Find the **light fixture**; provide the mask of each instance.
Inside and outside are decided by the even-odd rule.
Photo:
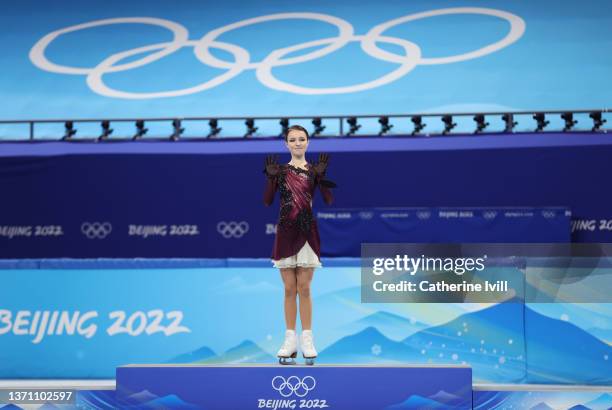
[[[564,120],[565,124],[563,131],[566,132],[570,131],[574,126],[577,122],[577,121],[573,119],[573,113],[571,112],[566,112],[561,115],[561,118]]]
[[[593,126],[592,131],[595,132],[599,131],[602,125],[607,122],[607,120],[602,118],[602,112],[592,112],[588,115],[593,121]]]
[[[113,133],[113,129],[110,128],[110,121],[104,119],[101,123],[102,133],[98,138],[98,140],[107,140],[109,136]]]
[[[181,120],[175,118],[172,122],[173,132],[171,136],[170,135],[170,140],[175,141],[179,140],[179,139],[181,135],[184,131],[185,129],[181,127]]]
[[[513,130],[518,123],[518,122],[514,121],[514,115],[510,113],[507,113],[502,116],[502,119],[505,123],[505,127],[504,131],[509,133],[513,132]]]
[[[207,134],[207,138],[213,138],[215,137],[221,132],[222,128],[218,127],[218,120],[216,119],[210,119],[208,123],[210,130],[208,136]]]
[[[426,126],[426,124],[423,124],[422,119],[423,118],[419,115],[411,117],[411,120],[414,125],[414,129],[413,130],[412,135],[418,135]]]
[[[287,118],[281,118],[279,122],[279,123],[281,126],[281,132],[279,135],[279,137],[284,138],[284,137],[287,133],[289,126],[289,119]]]
[[[347,123],[348,123],[350,127],[349,131],[346,135],[351,136],[349,135],[354,135],[361,127],[361,126],[358,122],[356,117],[350,117],[347,119]]]
[[[317,117],[312,120],[312,123],[314,126],[315,127],[312,134],[313,137],[320,135],[324,130],[327,127],[322,125],[322,121],[320,117]]]
[[[65,125],[65,133],[63,137],[62,138],[63,141],[71,141],[73,136],[77,133],[77,131],[74,127],[73,121],[66,121],[64,125]]]
[[[378,135],[381,136],[390,131],[393,127],[393,125],[389,123],[389,118],[386,116],[381,116],[378,121],[381,124],[381,128]]]
[[[148,131],[148,128],[145,128],[145,124],[144,120],[137,120],[135,123],[136,129],[136,133],[132,138],[133,140],[137,140],[142,138]]]
[[[244,138],[248,138],[252,137],[254,133],[258,130],[258,129],[259,128],[254,126],[255,123],[253,119],[250,118],[245,120],[245,124],[247,128],[247,132],[244,134]]]
[[[441,119],[445,126],[443,133],[445,135],[449,134],[451,131],[457,124],[453,122],[453,119],[451,115],[443,115]]]
[[[533,119],[536,120],[537,124],[537,129],[536,127],[535,132],[542,132],[544,129],[550,122],[545,119],[545,114],[543,113],[536,113],[533,115]]]
[[[476,123],[477,127],[475,131],[475,134],[481,133],[485,130],[488,125],[490,125],[488,121],[487,123],[483,114],[478,114],[473,117],[473,119]]]

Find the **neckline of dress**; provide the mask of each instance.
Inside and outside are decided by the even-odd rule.
[[[306,163],[306,168],[303,168],[295,166],[289,163],[287,163],[288,166],[295,169],[302,171],[309,171],[310,165],[310,163]]]

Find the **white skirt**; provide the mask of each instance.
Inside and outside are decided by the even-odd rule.
[[[313,268],[317,268],[322,266],[319,259],[316,254],[308,243],[307,240],[304,245],[297,254],[280,260],[272,260],[274,267],[279,268],[291,268],[300,267]]]

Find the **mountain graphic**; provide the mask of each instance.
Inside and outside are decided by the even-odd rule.
[[[277,360],[276,359],[263,350],[253,342],[249,340],[246,340],[220,355],[197,361],[196,363],[203,363],[207,364],[218,363],[271,363]]]
[[[586,406],[595,410],[607,410],[612,409],[612,394],[604,393],[595,399],[583,404]]]
[[[198,349],[191,352],[185,353],[175,357],[166,362],[168,363],[192,363],[204,360],[216,356],[216,354],[213,350],[206,346],[203,346]]]
[[[318,363],[370,363],[393,362],[405,362],[410,361],[419,354],[416,351],[403,343],[394,341],[386,337],[377,329],[373,327],[369,327],[356,334],[342,338],[321,352],[317,360]]]
[[[612,329],[602,329],[594,327],[593,328],[587,329],[587,331],[602,341],[608,344],[612,345]]]
[[[437,402],[437,401],[417,395],[412,395],[407,399],[403,402],[386,407],[386,409],[420,409],[450,409],[455,406],[450,406],[446,404]]]
[[[153,394],[147,390],[143,390],[143,391],[136,393],[133,394],[128,396],[129,401],[135,401],[141,403],[151,401],[157,399],[158,397],[157,395]]]
[[[13,404],[8,404],[6,405],[0,406],[0,409],[5,410],[22,410],[22,408]]]
[[[543,402],[542,402],[530,408],[529,410],[555,410],[554,408]]]
[[[455,406],[459,405],[464,402],[464,398],[447,392],[442,389],[435,394],[428,397],[428,398],[437,402]]]
[[[140,408],[163,409],[199,409],[200,407],[196,405],[191,404],[184,401],[179,397],[172,394],[149,401],[140,404]]]
[[[571,407],[567,410],[594,410],[589,408],[583,405],[576,405]]]
[[[526,307],[525,314],[526,327],[525,332],[528,343],[528,383],[563,383],[608,385],[612,383],[612,360],[606,360],[606,355],[610,355],[610,346],[595,337],[589,333],[571,323],[560,320],[552,319]],[[563,358],[563,366],[559,366],[559,358]]]
[[[526,375],[525,356],[526,358],[523,334],[523,319],[524,305],[520,303],[508,303],[497,304],[481,310],[464,314],[444,324],[424,329],[403,340],[405,344],[421,354],[413,360],[420,363],[445,363],[458,364],[465,362],[473,367],[475,379],[484,381],[511,382],[515,383],[524,381]]]
[[[427,327],[427,324],[415,320],[411,320],[396,314],[384,311],[378,311],[344,326],[342,326],[342,330],[351,333],[356,333],[368,327],[376,327],[380,332],[389,337],[399,339],[407,337]]]

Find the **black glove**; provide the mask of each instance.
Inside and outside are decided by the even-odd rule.
[[[329,155],[322,152],[319,156],[319,161],[313,167],[316,174],[321,177],[324,177],[328,165],[329,159]]]
[[[274,177],[278,175],[280,171],[280,167],[278,163],[278,156],[276,155],[270,155],[266,157],[265,162],[265,167],[263,172],[270,178]]]

